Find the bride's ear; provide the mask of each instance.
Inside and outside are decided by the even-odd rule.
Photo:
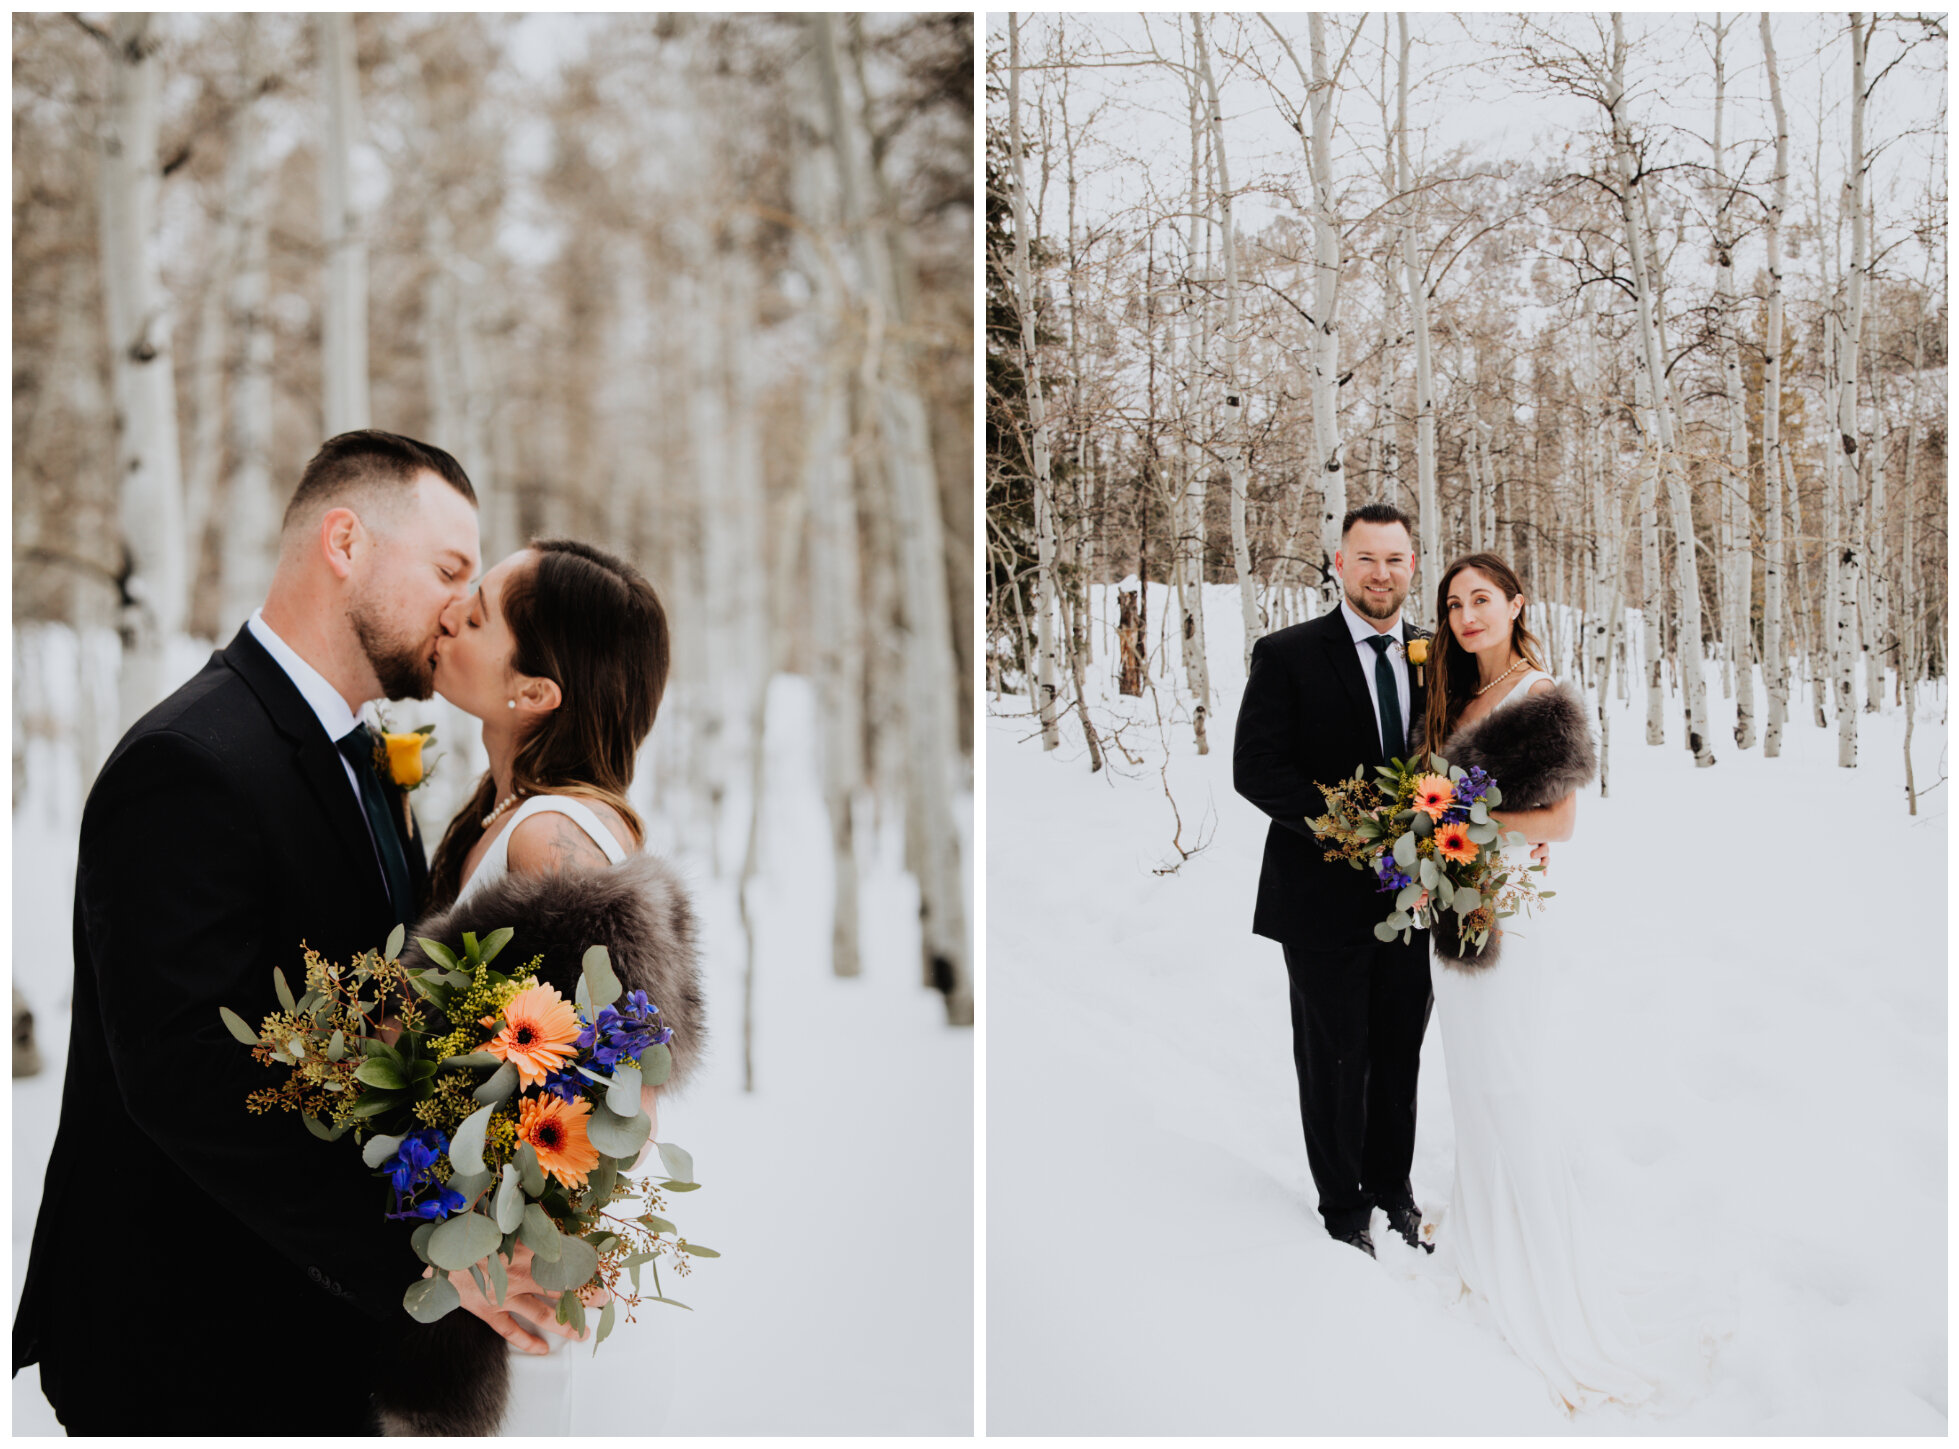
[[[516,701],[526,712],[544,714],[555,711],[562,703],[562,693],[556,682],[547,678],[525,678],[515,694]]]

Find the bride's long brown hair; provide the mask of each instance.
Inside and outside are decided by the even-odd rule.
[[[512,573],[500,602],[513,639],[510,667],[519,674],[554,681],[563,701],[518,743],[512,764],[512,786],[520,795],[567,794],[598,800],[620,813],[638,844],[644,841],[644,827],[627,799],[637,754],[656,717],[669,671],[669,631],[663,607],[651,584],[632,565],[598,548],[568,539],[543,539],[527,545],[536,556],[530,566]],[[475,791],[449,825],[430,864],[430,907],[447,907],[460,891],[462,863],[483,835],[482,818],[496,805],[496,780],[486,770]]]
[[[1508,600],[1517,600],[1523,593],[1520,579],[1504,559],[1487,551],[1458,556],[1444,571],[1437,586],[1435,615],[1438,625],[1430,663],[1432,674],[1427,686],[1424,722],[1428,750],[1440,753],[1477,687],[1479,675],[1475,655],[1460,645],[1449,622],[1447,599],[1451,582],[1464,570],[1474,570],[1494,583]],[[1529,630],[1522,608],[1511,623],[1511,648],[1533,668],[1543,669],[1541,646]]]

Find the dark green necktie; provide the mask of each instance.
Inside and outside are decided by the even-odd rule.
[[[1377,634],[1367,641],[1376,651],[1375,678],[1383,746],[1386,760],[1402,759],[1406,748],[1401,720],[1401,709],[1395,677],[1386,655],[1391,641],[1388,635]]]
[[[358,725],[336,743],[339,751],[352,767],[359,786],[361,799],[380,859],[387,888],[398,920],[406,921],[411,913],[409,870],[392,819],[391,809],[374,766],[374,736],[364,724]]]

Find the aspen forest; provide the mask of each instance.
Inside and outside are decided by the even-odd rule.
[[[700,1234],[746,1240],[716,1327],[663,1330],[701,1389],[614,1432],[964,1432],[969,1419],[972,945],[974,36],[970,14],[15,14],[13,18],[13,945],[50,1093],[58,1093],[71,969],[67,935],[81,801],[122,731],[229,642],[265,594],[285,503],[324,438],[370,425],[436,443],[459,459],[477,491],[485,568],[537,537],[565,534],[620,554],[652,580],[673,628],[671,680],[630,790],[651,850],[673,859],[697,897],[711,1010],[710,1081],[672,1112],[729,1224]],[[821,1389],[800,1405],[763,1403],[715,1377],[822,1335],[790,1313],[757,1330],[787,1269],[753,1247],[795,1237],[772,1219],[823,1166],[815,1155],[835,1112],[874,1140],[832,1202],[892,1255],[850,1275],[870,1321],[838,1336],[838,1352],[871,1353],[891,1333],[889,1367],[906,1385],[881,1398]],[[437,762],[413,804],[423,831],[437,837],[486,766],[475,722],[439,699],[388,706],[393,729],[435,724]],[[26,1233],[41,1175],[16,1137],[17,1233]],[[864,1056],[856,1075],[834,1069],[839,1034]]]
[[[1905,13],[992,13],[986,21],[984,692],[988,1018],[988,1148],[1046,1194],[994,1193],[987,1220],[989,1300],[1044,1308],[990,1324],[988,1431],[1002,1435],[1947,1433],[1948,486],[1946,17]],[[1518,954],[1461,970],[1408,909],[1441,879],[1404,880],[1420,815],[1332,816],[1376,777],[1349,743],[1415,741],[1418,648],[1402,695],[1388,664],[1399,627],[1455,631],[1477,600],[1438,620],[1437,583],[1454,560],[1487,551],[1508,562],[1565,724],[1515,740],[1550,757],[1585,729],[1597,758],[1540,814],[1543,899],[1496,911]],[[1575,1407],[1540,1369],[1554,1341],[1503,1274],[1525,1263],[1544,1303],[1581,1317],[1556,1215],[1570,1207],[1601,1259],[1690,1313],[1692,1360],[1661,1376],[1673,1405]],[[1348,511],[1379,501],[1412,519],[1413,578],[1396,614],[1401,562],[1334,562]],[[1559,1166],[1563,1208],[1545,1209],[1483,1132],[1512,1108]],[[1139,1170],[1168,1160],[1183,1236],[1169,1290],[1187,1334],[1164,1332],[1161,1215],[1133,1210]],[[1424,1013],[1388,1061],[1376,1049],[1398,980]],[[1372,1234],[1334,1223],[1351,1145]],[[1488,1183],[1512,1247],[1486,1250],[1470,1225]],[[1502,735],[1460,695],[1451,742]],[[1475,689],[1548,690],[1499,658]],[[1398,1131],[1413,1137],[1405,1190],[1377,1146]],[[1429,740],[1429,767],[1470,779],[1455,743]]]
[[[1840,766],[1857,766],[1866,714],[1926,708],[1913,685],[1946,678],[1945,36],[1937,16],[1746,15],[994,17],[988,37],[987,683],[1055,740],[1054,720],[1072,713],[1099,768],[1097,677],[1136,697],[1150,679],[1196,751],[1215,744],[1203,585],[1226,585],[1244,642],[1323,611],[1344,511],[1381,498],[1419,519],[1411,613],[1433,629],[1433,577],[1457,553],[1494,548],[1518,567],[1553,671],[1591,693],[1643,699],[1644,743],[1685,749],[1705,768],[1738,751],[1776,758],[1797,719],[1833,732]],[[1911,778],[1904,807],[1936,781]]]

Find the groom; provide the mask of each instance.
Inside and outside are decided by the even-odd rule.
[[[445,610],[465,598],[480,566],[475,494],[451,455],[403,436],[368,430],[330,438],[308,465],[282,523],[279,563],[264,607],[199,674],[137,722],[105,762],[83,810],[75,896],[73,1025],[59,1122],[14,1331],[14,1371],[38,1361],[42,1388],[70,1434],[376,1434],[368,1386],[408,1322],[401,1294],[421,1272],[404,1223],[386,1221],[380,1184],[355,1161],[351,1143],[315,1140],[289,1112],[248,1113],[245,1096],[276,1081],[219,1023],[221,1004],[253,1023],[276,1009],[272,969],[303,991],[302,940],[335,962],[381,946],[397,922],[414,922],[427,876],[420,838],[403,830],[400,794],[372,768],[372,739],[355,714],[371,698],[428,698]],[[463,1285],[464,1304],[504,1332],[503,1317]]]
[[[1371,1214],[1377,1206],[1410,1246],[1423,1246],[1410,1182],[1420,1050],[1432,1002],[1426,931],[1383,943],[1372,932],[1392,906],[1370,875],[1326,858],[1306,822],[1327,808],[1317,785],[1351,777],[1356,767],[1409,756],[1418,745],[1426,693],[1406,660],[1405,641],[1426,636],[1400,617],[1416,561],[1411,521],[1393,505],[1373,503],[1347,513],[1334,563],[1344,594],[1338,609],[1264,637],[1255,644],[1236,729],[1233,763],[1235,789],[1270,816],[1253,926],[1254,933],[1281,942],[1290,981],[1294,1054],[1308,1157],[1328,1233],[1372,1255]]]

